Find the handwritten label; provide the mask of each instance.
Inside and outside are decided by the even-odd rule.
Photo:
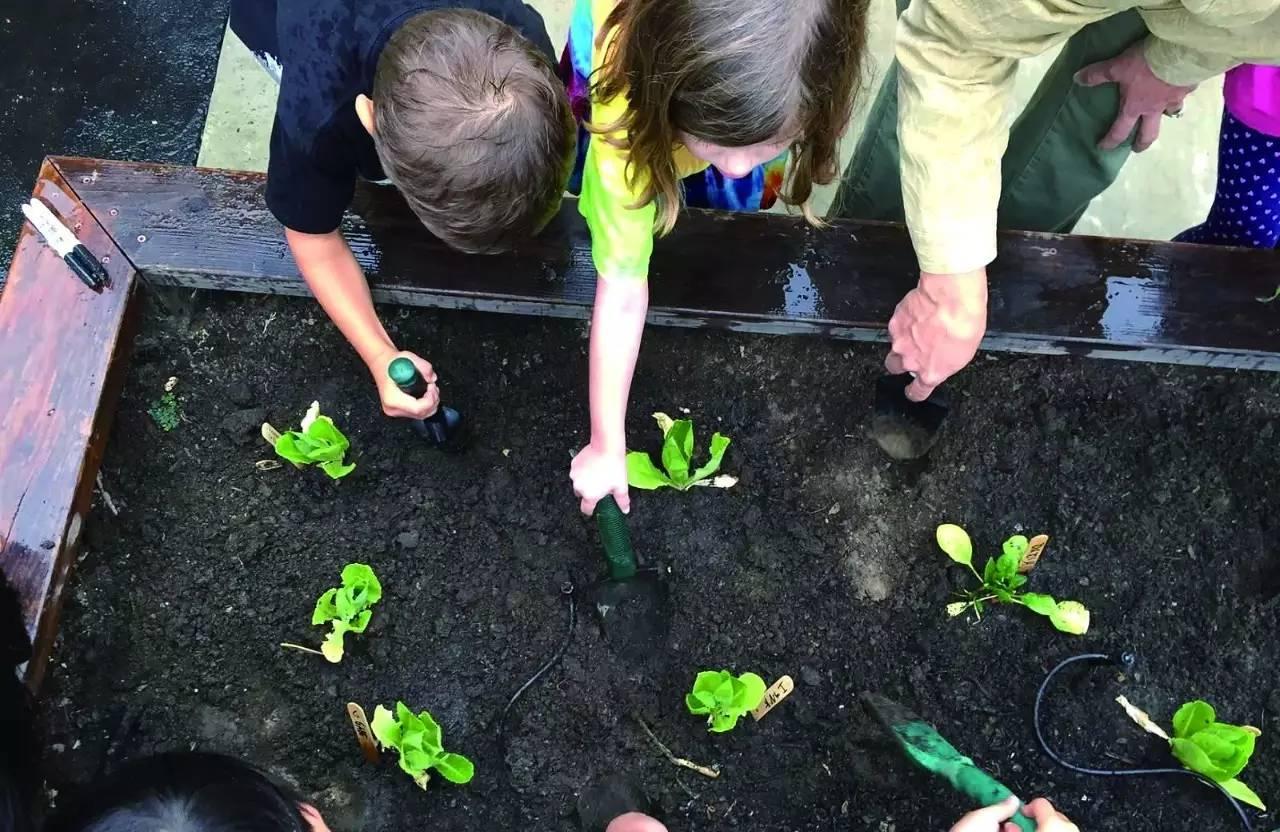
[[[1019,574],[1025,574],[1030,572],[1038,563],[1048,542],[1049,538],[1047,534],[1041,534],[1034,537],[1029,541],[1028,548],[1024,554],[1020,562],[1017,570]]]
[[[784,675],[775,682],[766,692],[760,705],[751,712],[754,720],[759,721],[794,690],[794,684],[792,678],[788,675]]]
[[[374,738],[363,708],[357,702],[349,702],[346,708],[358,741],[366,760],[371,763],[377,763],[379,759],[379,753],[375,744]]]

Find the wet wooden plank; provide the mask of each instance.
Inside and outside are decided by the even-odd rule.
[[[22,228],[0,303],[0,465],[0,567],[21,598],[25,622],[34,642],[34,655],[26,670],[29,685],[39,687],[55,634],[67,572],[75,558],[124,373],[135,315],[136,271],[49,161],[44,163],[33,192],[72,228],[96,256],[108,256],[112,285],[99,294],[85,287],[27,224]]]
[[[1005,232],[992,274],[989,330],[984,349],[1053,354],[1060,353],[1197,365],[1280,370],[1280,311],[1255,299],[1272,293],[1280,279],[1280,253],[1101,238]],[[805,334],[878,341],[897,302],[915,282],[915,259],[903,228],[886,224],[839,222],[824,230],[811,229],[798,218],[689,211],[672,235],[656,244],[651,282],[651,320],[662,325],[711,326],[771,334]],[[261,175],[78,159],[59,159],[58,163],[148,279],[162,284],[252,292],[306,295],[279,228],[263,205]],[[542,238],[509,255],[478,257],[455,254],[426,234],[390,188],[363,188],[344,228],[380,302],[581,318],[587,316],[595,288],[588,234],[571,200]]]

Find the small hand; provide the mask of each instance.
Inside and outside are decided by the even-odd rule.
[[[923,401],[944,381],[968,364],[975,355],[986,328],[987,287],[985,269],[970,273],[951,275],[922,274],[917,288],[908,293],[898,305],[888,327],[892,347],[884,365],[893,374],[912,373],[917,377],[906,389],[906,396],[914,401]]]
[[[964,817],[952,828],[950,832],[1018,832],[1018,826],[1008,822],[1018,810],[1019,802],[1016,797],[1010,797],[1004,802],[972,812]],[[1022,814],[1037,821],[1037,832],[1079,832],[1078,828],[1063,815],[1055,810],[1048,800],[1040,798],[1022,808]]]
[[[613,495],[619,507],[624,513],[628,513],[630,508],[625,451],[607,451],[590,443],[576,455],[571,464],[571,478],[575,494],[580,498],[580,508],[583,514],[589,516],[593,514],[597,502],[608,495]]]
[[[1154,74],[1146,60],[1143,43],[1139,43],[1114,58],[1084,67],[1075,76],[1076,83],[1089,87],[1110,83],[1117,84],[1120,92],[1120,110],[1109,132],[1099,141],[1099,147],[1106,150],[1115,149],[1128,139],[1137,125],[1137,134],[1132,146],[1135,152],[1142,152],[1151,147],[1158,137],[1163,115],[1180,113],[1185,97],[1196,87],[1171,85],[1163,81]]]
[[[439,389],[436,384],[437,377],[431,364],[414,353],[392,349],[381,354],[369,363],[369,369],[376,383],[383,412],[388,416],[400,418],[425,419],[435,413],[440,403]],[[419,399],[402,392],[388,374],[387,368],[393,360],[400,357],[409,358],[429,385],[426,394]]]

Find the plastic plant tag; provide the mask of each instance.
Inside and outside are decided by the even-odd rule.
[[[355,702],[349,702],[345,707],[364,757],[370,763],[378,763],[380,758],[366,715],[361,705]]]
[[[777,705],[787,698],[794,689],[793,679],[788,675],[784,675],[775,682],[766,692],[763,699],[758,707],[751,711],[752,718],[757,722],[762,719]]]

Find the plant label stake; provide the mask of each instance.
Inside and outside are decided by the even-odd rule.
[[[362,706],[355,702],[349,702],[346,707],[347,713],[352,724],[358,742],[367,761],[375,764],[379,762],[380,756],[374,741],[371,729]]]
[[[794,684],[792,678],[788,675],[784,675],[775,682],[766,692],[760,705],[750,712],[753,718],[757,723],[794,690]]]
[[[910,372],[897,375],[884,375],[878,379],[875,386],[874,409],[870,432],[872,438],[892,459],[900,461],[917,459],[926,455],[936,442],[949,407],[944,398],[936,392],[924,402],[916,402],[907,398],[905,391],[914,378]]]
[[[625,517],[612,496],[606,496],[597,505],[595,514],[607,565],[607,576],[586,589],[598,613],[606,639],[618,654],[631,661],[646,660],[663,653],[670,629],[669,596],[657,568],[640,568],[631,540]]]
[[[978,808],[997,804],[1013,796],[1011,790],[977,767],[971,759],[961,754],[930,725],[900,705],[875,693],[865,692],[860,696],[863,702],[895,739],[908,758],[922,768],[946,780],[956,791],[972,800]],[[1024,832],[1036,832],[1036,822],[1022,814],[1020,810],[1008,821]]]
[[[415,430],[424,438],[439,448],[450,448],[457,444],[461,417],[458,411],[441,404],[434,414],[424,419],[411,421]],[[428,390],[428,384],[412,361],[404,357],[398,357],[388,364],[388,375],[401,391],[416,399],[424,396]]]

